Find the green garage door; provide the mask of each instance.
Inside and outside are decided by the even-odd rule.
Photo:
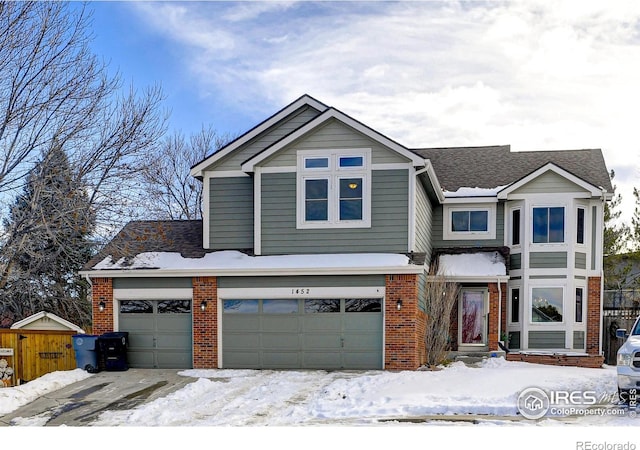
[[[127,355],[129,366],[133,368],[192,368],[192,319],[191,300],[121,300],[120,304],[119,317],[119,330],[129,332],[129,345]]]
[[[222,328],[223,368],[319,369],[382,369],[382,299],[267,299],[263,300],[223,300]]]

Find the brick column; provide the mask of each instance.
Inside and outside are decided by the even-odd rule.
[[[424,336],[426,325],[426,315],[418,309],[418,287],[417,274],[405,274],[401,275],[386,275],[385,312],[385,370],[416,370],[425,360],[424,350],[425,352]],[[397,309],[398,301],[402,302],[401,310]]]
[[[601,331],[600,327],[601,311],[601,277],[588,277],[587,312],[586,351],[589,355],[600,355],[600,347]]]
[[[218,368],[218,362],[217,351],[218,343],[217,308],[218,307],[217,290],[217,277],[194,277],[192,281],[193,285],[193,368]],[[202,310],[201,305],[203,301],[207,303],[204,311]]]
[[[114,318],[113,301],[113,283],[111,278],[91,278],[92,289],[91,293],[92,303],[92,333],[99,335],[104,333],[113,331]],[[104,302],[104,310],[100,312],[99,303]]]
[[[489,297],[489,311],[488,336],[488,345],[489,351],[495,351],[499,350],[498,341],[500,338],[498,331],[498,324],[500,323],[501,331],[506,331],[506,302],[507,288],[506,284],[501,283],[501,292],[498,291],[498,283],[488,283]],[[499,298],[501,293],[501,298]]]

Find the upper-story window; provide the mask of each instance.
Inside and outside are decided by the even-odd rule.
[[[585,244],[585,208],[579,207],[576,214],[576,244]]]
[[[344,149],[346,150],[298,151],[297,190],[297,228],[351,228],[370,227],[371,219],[371,172],[370,165],[371,149]]]
[[[565,207],[533,207],[533,243],[564,243],[565,215]]]
[[[490,239],[495,238],[495,204],[481,204],[472,206],[452,205],[446,205],[444,209],[444,239]]]
[[[520,246],[521,224],[521,208],[511,209],[511,246]]]

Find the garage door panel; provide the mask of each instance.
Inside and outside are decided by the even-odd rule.
[[[274,349],[297,350],[299,347],[299,341],[298,334],[280,333],[262,333],[262,348]]]
[[[190,348],[192,344],[191,334],[177,333],[166,333],[160,334],[156,337],[156,348],[177,349],[181,349]]]
[[[339,332],[341,328],[341,314],[314,314],[312,315],[307,315],[303,316],[303,325],[302,329],[306,331],[316,331]]]
[[[309,350],[332,349],[332,351],[340,350],[342,343],[342,339],[340,335],[335,333],[331,334],[309,333],[304,333],[302,338],[303,340],[303,348]]]
[[[232,333],[234,334],[229,333],[224,336],[226,336],[224,348],[226,350],[241,350],[253,348],[258,348],[260,345],[260,336],[256,333],[248,334]]]
[[[299,353],[296,349],[296,351],[287,352],[271,351],[262,351],[262,361],[263,367],[268,368],[285,368],[300,367]]]
[[[311,351],[303,353],[303,368],[315,368],[334,369],[338,369],[342,367],[341,354],[336,352],[324,352]]]
[[[345,351],[343,354],[344,365],[352,369],[382,369],[382,363],[379,352],[351,352]]]
[[[238,312],[249,309],[242,304],[243,300],[224,300],[222,318],[222,330],[223,368],[261,368],[358,369],[380,369],[382,365],[383,320],[381,310],[382,299],[300,299],[287,301],[279,300],[251,300],[251,314]]]
[[[130,367],[141,368],[154,368],[154,359],[153,354],[147,351],[148,350],[141,351],[129,348],[127,354],[127,362]]]
[[[145,332],[139,332],[138,330],[134,330],[129,332],[129,342],[128,347],[131,349],[148,349],[154,347],[154,334],[149,334]]]
[[[252,332],[260,328],[260,320],[259,316],[253,315],[243,315],[225,314],[223,322],[222,327],[223,332],[230,331],[239,331]]]
[[[121,330],[125,330],[148,331],[153,332],[155,328],[155,318],[151,315],[143,314],[123,314],[120,316],[119,327]]]
[[[346,331],[357,331],[364,330],[379,329],[382,325],[382,315],[379,313],[362,313],[360,314],[350,313],[345,314],[344,329]]]
[[[297,315],[293,316],[279,316],[281,315],[274,316],[266,315],[262,317],[262,330],[268,332],[272,330],[295,332],[298,332],[299,328],[299,319]]]
[[[261,366],[260,353],[257,351],[235,351],[231,352],[224,352],[223,357],[223,361],[224,367],[229,368],[260,368]]]
[[[182,314],[178,315],[170,314],[172,315],[158,315],[156,322],[156,327],[165,331],[178,331],[183,332],[191,328],[191,315]]]
[[[157,368],[168,369],[190,367],[192,366],[191,353],[186,353],[182,351],[175,351],[161,350],[163,351],[158,351],[156,356]]]

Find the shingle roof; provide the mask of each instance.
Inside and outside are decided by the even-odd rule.
[[[127,224],[105,247],[84,266],[83,270],[90,270],[107,256],[111,256],[114,262],[122,258],[131,258],[140,253],[147,252],[176,252],[187,258],[199,258],[212,251],[203,248],[202,220],[179,220],[177,221],[134,221]]]
[[[414,152],[431,161],[440,184],[444,190],[453,192],[462,187],[494,188],[507,185],[528,175],[548,163],[552,163],[595,186],[602,187],[609,192],[613,191],[608,171],[601,150],[595,149],[551,151],[534,151],[512,152],[509,145],[499,146],[437,148],[412,149]]]

